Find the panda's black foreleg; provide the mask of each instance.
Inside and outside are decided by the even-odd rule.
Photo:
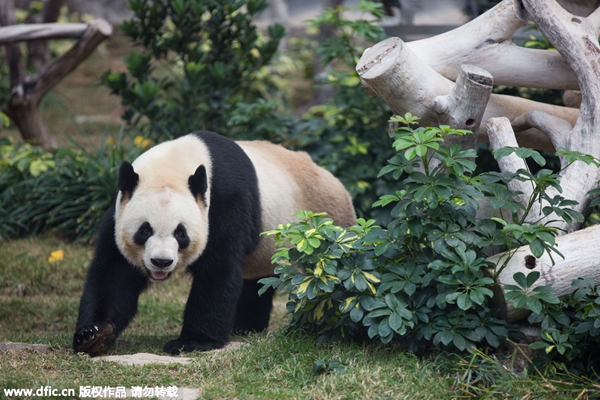
[[[209,265],[220,267],[210,270],[206,268],[200,273],[191,269],[194,278],[188,300],[185,307],[183,325],[179,338],[166,343],[163,348],[166,353],[177,354],[182,352],[207,351],[224,347],[229,341],[229,337],[233,327],[237,301],[240,295],[242,288],[241,262],[224,261],[219,263],[215,261]]]
[[[136,313],[139,295],[148,285],[148,277],[138,269],[129,264],[119,251],[114,240],[114,208],[111,208],[105,215],[100,226],[95,255],[89,269],[79,307],[79,313],[73,340],[73,349],[77,352],[84,352],[94,356],[112,344],[120,333],[129,323]]]
[[[238,302],[237,307],[234,328],[233,332],[239,334],[246,334],[250,332],[260,332],[268,328],[272,307],[272,303],[275,290],[271,287],[266,292],[259,296],[258,292],[262,285],[258,283],[259,279],[244,280],[242,293]]]

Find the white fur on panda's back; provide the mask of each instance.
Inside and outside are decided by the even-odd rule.
[[[300,210],[308,210],[316,212],[325,212],[340,225],[347,226],[354,224],[356,220],[351,198],[341,182],[329,172],[315,164],[307,153],[290,151],[281,146],[264,141],[239,141],[238,143],[250,158],[255,168],[259,184],[263,231],[274,229],[279,224],[294,221],[293,215]],[[260,240],[258,249],[246,259],[243,268],[244,279],[252,279],[272,275],[273,269],[270,259],[275,250],[273,239],[264,237]]]
[[[294,161],[283,158],[281,151],[294,154],[280,146],[268,142],[258,141],[240,141],[237,142],[252,161],[257,176],[259,188],[262,218],[263,230],[272,229],[281,223],[290,222],[292,215],[298,211],[298,199],[302,197],[302,190],[294,176],[287,167]]]
[[[356,221],[352,199],[342,183],[328,171],[314,163],[309,155],[305,152],[289,150],[280,145],[276,145],[265,141],[239,141],[238,144],[242,147],[253,163],[258,177],[263,213],[263,230],[273,229],[278,224],[292,221],[291,217],[301,209],[317,212],[326,212],[338,225],[345,226],[353,225]],[[271,211],[265,215],[266,210]]]

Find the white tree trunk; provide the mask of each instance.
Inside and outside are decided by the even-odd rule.
[[[414,53],[410,47],[399,38],[388,38],[369,49],[364,53],[356,67],[358,73],[368,92],[377,95],[388,104],[394,113],[402,115],[407,112],[420,117],[423,125],[436,125],[449,122],[441,118],[434,105],[434,98],[449,95],[454,85],[452,81],[439,74],[422,59]],[[504,116],[512,120],[529,111],[540,110],[568,121],[574,124],[579,114],[578,109],[545,104],[513,96],[499,95],[491,95],[482,119],[484,121],[494,117]],[[517,139],[521,146],[553,150],[553,143],[543,133],[536,129],[529,129],[521,131]],[[478,132],[478,141],[487,141],[487,133],[485,125]],[[468,98],[462,100],[469,103]],[[495,85],[497,79],[493,77]],[[470,127],[463,129],[474,129]]]
[[[597,241],[600,236],[600,225],[596,225],[567,235],[556,238],[557,249],[564,255],[564,259],[553,253],[554,264],[546,252],[541,258],[534,257],[527,246],[519,248],[508,262],[497,278],[498,286],[494,294],[492,306],[500,309],[500,317],[510,322],[518,321],[529,314],[526,310],[514,308],[511,302],[505,301],[503,289],[505,285],[516,285],[512,275],[521,272],[526,275],[537,270],[541,276],[531,289],[540,285],[545,285],[553,288],[557,296],[562,297],[569,295],[574,289],[570,283],[576,278],[593,278],[596,284],[600,286],[600,255],[596,248]],[[487,260],[499,266],[503,264],[507,256],[506,252],[488,258]],[[489,271],[490,275],[494,276],[494,271]]]
[[[524,48],[514,45],[511,40],[514,33],[527,22],[519,19],[516,14],[513,0],[504,0],[503,2],[477,18],[462,26],[451,31],[429,38],[407,43],[408,47],[424,62],[444,77],[454,81],[458,75],[461,65],[468,63],[487,70],[494,78],[494,83],[498,85],[552,89],[579,89],[578,81],[571,67],[556,51]]]

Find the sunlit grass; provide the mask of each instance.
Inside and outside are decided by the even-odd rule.
[[[417,356],[405,352],[397,346],[351,343],[317,344],[313,335],[297,332],[287,335],[280,327],[284,325],[284,299],[278,297],[273,315],[272,329],[265,333],[233,338],[244,343],[241,347],[221,351],[191,354],[192,363],[185,365],[122,366],[108,361],[95,361],[86,355],[72,353],[71,344],[78,306],[87,267],[92,255],[92,248],[63,242],[49,234],[42,236],[0,243],[0,341],[49,344],[52,350],[47,355],[27,351],[0,353],[0,388],[36,388],[48,385],[58,389],[73,388],[78,392],[80,386],[174,386],[200,389],[204,399],[443,399],[466,398],[576,398],[586,389],[595,390],[593,383],[569,376],[543,378],[533,371],[514,372],[482,353],[476,356],[462,355]],[[151,287],[140,299],[138,315],[122,335],[120,341],[106,354],[133,354],[139,352],[162,354],[161,349],[166,341],[177,336],[181,327],[182,315],[190,285],[190,278],[180,270],[169,282]],[[318,360],[326,362],[334,361],[344,367],[344,374],[332,370],[315,372],[314,367]],[[50,253],[59,249],[65,253],[62,261],[49,262]]]

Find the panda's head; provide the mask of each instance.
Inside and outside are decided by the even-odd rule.
[[[205,166],[201,165],[190,174],[184,163],[150,169],[141,168],[138,175],[131,163],[125,162],[120,167],[118,181],[119,193],[116,204],[115,225],[115,236],[117,245],[120,251],[130,263],[143,270],[152,281],[166,280],[177,267],[186,267],[198,259],[205,248],[208,238],[208,178]]]

